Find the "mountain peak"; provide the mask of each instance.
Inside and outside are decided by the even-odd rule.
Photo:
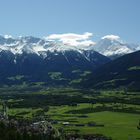
[[[125,54],[127,54],[133,52],[137,50],[139,50],[139,45],[135,44],[132,44],[126,43],[119,38],[121,37],[114,35],[107,35],[103,37],[102,37],[100,41],[98,42],[97,43],[94,47],[95,51],[99,52],[104,55],[114,59],[114,58],[119,57]]]

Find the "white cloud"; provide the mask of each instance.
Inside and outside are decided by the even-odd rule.
[[[92,37],[92,33],[87,32],[81,35],[81,34],[68,33],[64,34],[53,34],[48,36],[47,39],[59,39],[63,41],[64,40],[83,40],[88,39],[91,35]]]
[[[87,46],[96,45],[94,44],[96,43],[91,40],[88,39],[94,34],[88,32],[84,32],[86,33],[80,34],[69,33],[63,34],[53,34],[46,37],[47,40],[56,40],[60,41],[65,44],[67,44],[73,46]]]
[[[86,46],[84,47],[88,46],[92,46],[96,44],[96,43],[91,40],[87,40],[83,41],[74,41],[66,42],[65,44],[73,46]]]
[[[120,39],[120,37],[115,35],[107,35],[101,38],[104,39],[116,40]]]

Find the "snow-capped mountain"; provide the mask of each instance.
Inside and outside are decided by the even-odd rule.
[[[13,38],[10,36],[0,36],[0,84],[14,84],[26,82],[27,83],[42,82],[42,81],[48,84],[56,83],[59,84],[63,83],[64,84],[70,84],[72,80],[77,79],[79,79],[77,81],[81,78],[90,72],[94,69],[110,61],[110,59],[105,56],[104,56],[90,48],[83,46],[75,47],[77,46],[72,46],[59,42],[55,41],[51,41],[44,39],[37,38],[30,36],[25,37]]]
[[[20,84],[25,83],[44,82],[48,84],[68,84],[77,83],[83,79],[87,74],[91,72],[95,69],[110,61],[111,61],[108,57],[112,58],[136,51],[140,49],[139,45],[124,43],[118,36],[110,35],[104,37],[93,46],[76,45],[72,45],[59,41],[53,40],[49,40],[45,38],[38,38],[30,36],[21,37],[15,38],[10,37],[12,36],[0,36],[0,84]],[[83,43],[78,43],[81,44]]]
[[[112,35],[108,35],[103,37],[102,37],[100,41],[98,41],[96,45],[93,48],[100,53],[111,58],[115,58],[123,55],[126,54],[134,52],[138,50],[140,50],[140,46],[137,44],[132,44],[126,43],[121,40],[119,36]]]
[[[5,36],[7,37],[1,36],[0,37],[0,51],[9,51],[14,54],[22,54],[23,52],[30,53],[34,53],[42,56],[47,57],[46,53],[49,52],[63,52],[72,50],[77,51],[81,53],[85,50],[89,50],[89,48],[84,46],[76,47],[77,46],[72,46],[62,43],[54,41],[50,41],[45,39],[37,38],[30,36],[24,37],[20,37],[16,39],[15,39],[10,36]]]
[[[135,51],[140,50],[140,45],[136,44],[132,44],[126,43],[121,40],[119,36],[112,35],[108,35],[103,37],[93,46],[74,46],[70,45],[57,41],[51,40],[47,40],[44,38],[38,38],[30,36],[21,37],[15,38],[11,38],[13,37],[7,35],[5,36],[0,36],[0,52],[3,51],[9,51],[14,54],[21,54],[26,52],[27,53],[33,53],[45,58],[47,57],[47,53],[49,52],[53,52],[57,55],[58,52],[62,52],[63,54],[67,51],[73,50],[83,54],[83,52],[88,50],[91,51],[95,50],[96,51],[108,57],[112,58],[121,56],[125,54],[134,52]]]

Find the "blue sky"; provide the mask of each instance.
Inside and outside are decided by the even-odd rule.
[[[10,34],[14,36],[25,35],[30,35],[40,37],[47,36],[51,34],[72,33],[82,34],[86,32],[90,32],[93,33],[93,41],[109,34],[119,35],[123,40],[130,42],[136,43],[140,43],[140,0],[0,0],[0,34],[2,35],[6,34]]]

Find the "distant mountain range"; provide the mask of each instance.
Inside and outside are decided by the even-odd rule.
[[[55,53],[56,51],[59,52],[64,52],[68,50],[78,51],[80,54],[82,50],[96,51],[101,54],[106,56],[112,58],[118,57],[123,55],[126,54],[134,52],[138,50],[140,50],[140,45],[136,44],[131,44],[123,42],[118,36],[110,35],[108,35],[103,37],[97,42],[96,41],[96,45],[92,46],[82,46],[84,45],[76,46],[71,46],[67,44],[62,43],[58,41],[51,40],[51,41],[44,38],[38,38],[30,36],[21,37],[15,38],[10,37],[12,36],[0,36],[0,52],[3,51],[9,51],[15,55],[16,54],[28,53],[36,54],[42,57],[47,57],[47,52],[51,52]]]
[[[0,85],[14,85],[18,84],[25,85],[25,84],[32,85],[36,84],[51,85],[66,85],[71,86],[75,85],[80,86],[81,82],[87,79],[88,75],[90,75],[89,79],[85,85],[88,87],[92,87],[96,88],[107,87],[112,88],[126,85],[130,87],[130,85],[136,85],[135,80],[138,79],[139,73],[139,59],[140,57],[138,52],[132,54],[128,54],[136,51],[140,49],[140,45],[124,43],[119,37],[115,36],[106,36],[101,39],[95,46],[72,46],[56,41],[52,41],[41,38],[38,38],[30,36],[23,37],[13,38],[9,36],[0,36]],[[113,61],[111,59],[117,59]],[[135,76],[130,76],[133,74]]]
[[[81,47],[79,48],[72,46],[68,46],[64,44],[52,41],[50,41],[43,39],[32,37],[21,37],[17,39],[10,38],[6,38],[1,36],[0,39],[0,83],[1,85],[6,84],[10,85],[17,84],[31,84],[43,82],[44,84],[51,85],[55,84],[56,85],[71,85],[74,83],[79,83],[83,77],[90,73],[96,68],[110,61],[110,59],[105,56],[102,55],[92,49],[86,49]]]

